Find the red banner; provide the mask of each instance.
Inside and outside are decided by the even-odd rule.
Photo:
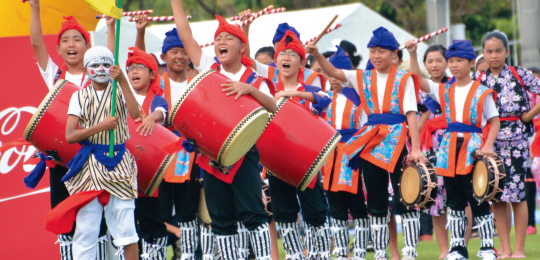
[[[0,259],[60,259],[59,246],[54,244],[57,239],[55,235],[44,230],[44,215],[50,208],[49,185],[49,176],[47,172],[38,186],[33,190],[25,187],[23,180],[35,166],[36,160],[31,158],[37,149],[31,146],[21,146],[8,149],[0,153],[0,233]],[[15,140],[22,138],[25,129],[29,121],[48,91],[39,71],[36,59],[28,36],[22,37],[10,37],[0,38],[0,46],[2,61],[2,82],[0,100],[0,148]],[[45,39],[50,56],[58,65],[63,61],[56,51],[56,35],[47,35]]]

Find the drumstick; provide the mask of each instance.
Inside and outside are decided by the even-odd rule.
[[[327,34],[337,29],[342,26],[340,23],[337,23],[333,28],[329,28],[326,32],[325,34]],[[317,39],[317,35],[316,37],[314,37],[304,43],[304,45],[306,45],[316,40]]]
[[[319,34],[313,43],[315,46],[319,40],[326,34],[326,32],[338,17],[337,13],[334,17],[321,33]]]
[[[148,17],[148,21],[174,21],[174,16],[157,16],[155,17]],[[133,17],[129,19],[129,22],[134,22],[137,20]],[[191,16],[187,16],[185,17],[189,20],[191,20],[192,17]]]
[[[141,10],[143,11],[139,11],[123,12],[122,14],[123,18],[125,16],[139,15],[144,14],[152,14],[153,12],[153,10]],[[106,15],[96,15],[96,19],[101,19],[106,17]]]
[[[266,13],[267,13],[273,9],[273,5],[270,5],[268,6],[259,12],[258,13],[258,14],[262,15]],[[228,19],[231,21],[236,21],[241,19],[241,17],[239,16],[235,16]]]
[[[416,43],[422,42],[435,36],[443,33],[448,31],[448,28],[446,27],[442,29],[441,29],[430,34],[424,36],[415,40],[415,44]],[[399,47],[399,50],[401,50],[405,48],[405,45],[403,45]]]

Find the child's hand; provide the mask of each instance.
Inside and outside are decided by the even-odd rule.
[[[122,82],[126,81],[126,78],[120,67],[117,65],[113,65],[112,67],[111,65],[110,71],[111,77],[112,79],[116,79],[118,82]]]
[[[106,23],[108,27],[112,27],[114,28],[116,20],[115,18],[108,16],[106,16],[105,19],[106,19]]]
[[[530,122],[533,118],[530,113],[532,111],[527,111],[529,112],[526,112],[520,115],[522,116],[520,117],[522,121],[526,123]]]
[[[223,90],[221,91],[225,92],[229,92],[225,95],[229,96],[232,95],[237,94],[236,99],[243,95],[250,95],[255,88],[251,85],[246,83],[236,82],[228,79],[228,83],[222,84]]]
[[[116,116],[114,117],[110,116],[106,118],[100,123],[102,125],[104,129],[102,130],[113,130],[117,128],[118,121],[118,117]]]
[[[298,92],[299,91],[281,91],[277,93],[276,92],[275,99],[276,100],[277,100],[282,97],[292,97],[297,96]]]
[[[487,145],[485,144],[481,149],[476,151],[476,154],[488,157],[496,156],[496,155],[493,150],[493,147],[491,145]]]
[[[148,15],[147,14],[144,14],[140,15],[135,15],[134,18],[137,30],[143,30],[147,27],[149,23],[148,19]]]
[[[29,3],[31,7],[39,7],[39,0],[22,0],[23,4],[24,2],[28,2]]]
[[[406,47],[408,52],[411,54],[412,54],[416,53],[417,49],[417,45],[416,40],[412,39],[414,40],[410,40],[405,43],[405,47]]]
[[[141,122],[142,120],[142,124],[138,127],[136,131],[141,133],[139,134],[142,136],[144,136],[151,135],[153,131],[155,123],[155,121],[154,117],[150,115],[150,116],[147,117],[141,120],[142,119],[137,119],[136,122]]]
[[[239,13],[240,19],[240,21],[244,21],[249,19],[253,15],[250,9],[246,9],[248,10],[245,10]]]
[[[412,149],[408,156],[407,155],[407,160],[415,162],[421,162],[423,163],[427,161],[427,159],[421,151],[417,149]]]
[[[318,47],[312,43],[309,43],[306,47],[306,51],[307,53],[313,55],[311,56],[315,56],[319,54],[320,54],[318,50]]]

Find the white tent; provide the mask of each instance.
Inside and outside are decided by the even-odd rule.
[[[366,46],[372,35],[372,31],[380,26],[384,26],[394,34],[399,43],[403,43],[416,37],[407,32],[372,10],[360,3],[297,11],[292,11],[262,16],[254,21],[250,29],[250,43],[251,53],[254,54],[259,48],[272,45],[272,37],[279,23],[287,22],[301,33],[301,41],[306,41],[318,35],[336,14],[340,15],[335,22],[341,23],[342,27],[330,33],[321,39],[317,45],[322,52],[331,48],[333,40],[338,39],[348,40],[356,45],[359,53],[363,57],[360,67],[364,68],[368,58],[368,50]],[[160,52],[165,33],[175,27],[174,23],[154,24],[147,28],[145,38],[147,53]],[[120,49],[120,64],[124,65],[127,58],[128,47],[135,44],[136,31],[134,23],[128,22],[126,17],[122,21]],[[190,25],[196,40],[201,44],[213,42],[214,33],[218,24],[216,20],[211,21],[193,22]],[[94,42],[98,45],[106,46],[107,28],[103,20],[98,25],[94,34]],[[421,56],[427,48],[427,44],[419,44],[418,52]],[[213,47],[208,47],[203,50],[213,55]],[[404,61],[409,59],[408,52],[404,51]]]

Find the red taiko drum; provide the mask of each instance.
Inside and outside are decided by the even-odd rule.
[[[258,140],[257,145],[260,155],[260,163],[271,173],[285,182],[296,187],[303,191],[317,175],[329,156],[337,146],[341,138],[340,134],[321,118],[300,104],[288,98],[280,98],[277,102],[277,113],[270,115],[270,121],[262,136]]]
[[[235,101],[235,95],[227,96],[223,91],[222,85],[230,79],[214,70],[208,70],[201,73],[190,82],[187,90],[174,105],[169,114],[169,120],[185,139],[194,139],[197,147],[201,152],[223,166],[229,166],[235,163],[249,151],[261,135],[268,121],[268,114],[265,108],[257,101],[249,95],[244,95]]]
[[[64,166],[74,157],[81,147],[79,144],[68,144],[65,135],[69,102],[73,93],[81,89],[80,87],[67,81],[59,80],[55,85],[42,102],[28,124],[24,133],[24,137],[41,152],[49,156],[53,157],[55,162]],[[162,180],[165,172],[172,163],[174,153],[167,153],[163,148],[175,142],[179,137],[160,125],[155,125],[152,135],[144,137],[135,131],[140,123],[128,117],[128,125],[130,132],[130,137],[126,143],[126,147],[135,157],[138,169],[137,179],[138,185],[138,190],[148,196],[152,196],[158,187]]]

